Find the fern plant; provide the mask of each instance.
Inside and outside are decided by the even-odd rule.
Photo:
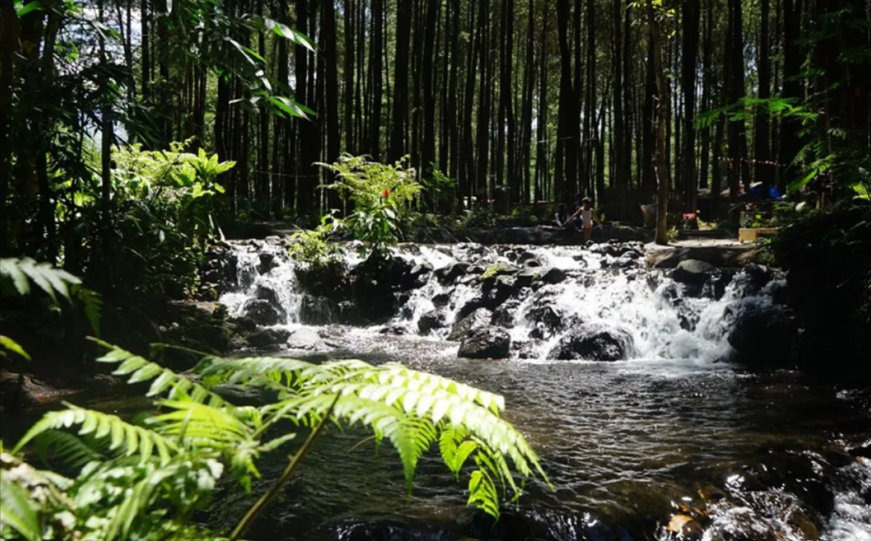
[[[56,268],[47,263],[39,263],[30,258],[2,258],[0,262],[0,293],[5,296],[26,295],[31,292],[31,283],[35,284],[57,304],[59,295],[71,303],[74,296],[83,304],[85,314],[94,332],[98,335],[102,303],[100,296],[93,291],[83,287],[79,278],[61,269]],[[16,341],[9,337],[0,335],[0,356],[5,356],[7,350],[27,360],[31,357]]]
[[[398,452],[410,493],[415,469],[421,457],[435,444],[448,471],[458,480],[467,478],[470,504],[498,519],[502,502],[517,500],[527,479],[537,478],[550,485],[534,451],[517,430],[500,417],[505,405],[503,397],[432,374],[415,371],[396,364],[374,366],[356,359],[315,364],[287,358],[204,358],[191,374],[178,374],[123,349],[97,341],[109,350],[98,361],[118,366],[113,373],[127,377],[130,383],[151,382],[146,395],[155,398],[159,412],[132,423],[115,416],[66,404],[63,410],[48,413],[28,431],[12,452],[17,453],[26,445],[36,441],[42,455],[60,458],[79,473],[65,487],[69,527],[80,538],[100,540],[210,538],[238,539],[292,476],[301,460],[328,425],[362,426],[371,431],[376,442],[388,441]],[[305,441],[289,461],[281,476],[229,533],[209,532],[190,526],[188,519],[192,511],[208,506],[213,489],[226,470],[248,492],[254,477],[260,477],[256,461],[294,438],[298,431],[309,432]],[[44,518],[50,513],[25,490],[18,490],[5,508],[0,534],[31,540],[48,536]],[[274,393],[275,401],[259,407],[235,405],[219,396],[213,387],[228,384],[256,387]],[[288,420],[299,429],[287,432]],[[3,483],[18,483],[11,477]],[[31,509],[37,514],[36,528]]]

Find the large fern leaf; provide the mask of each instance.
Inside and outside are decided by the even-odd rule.
[[[168,463],[172,454],[176,454],[180,451],[176,444],[153,431],[126,422],[116,416],[77,407],[71,404],[64,403],[67,409],[48,413],[29,430],[19,442],[13,452],[18,452],[22,447],[35,438],[49,431],[81,425],[78,435],[91,435],[96,440],[110,439],[110,451],[116,451],[127,456],[138,455],[143,462],[150,460],[156,450],[160,463]],[[69,448],[75,453],[78,449]]]
[[[80,284],[81,280],[73,275],[61,269],[54,268],[49,263],[38,263],[30,258],[2,258],[0,262],[0,279],[11,282],[19,295],[27,295],[30,291],[30,281],[34,283],[54,300],[57,301],[58,294],[70,301],[69,285]]]
[[[92,338],[93,341],[107,348],[108,352],[99,358],[98,362],[120,365],[112,374],[117,375],[129,376],[128,383],[133,383],[153,381],[146,395],[150,397],[166,396],[170,399],[175,399],[181,396],[189,396],[193,401],[207,403],[211,406],[232,408],[232,406],[219,396],[202,385],[155,363],[104,341]]]
[[[5,471],[0,471],[0,532],[7,526],[29,541],[38,541],[41,537],[41,529],[37,509],[21,486],[8,479]]]

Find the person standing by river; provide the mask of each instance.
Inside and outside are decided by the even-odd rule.
[[[594,222],[601,228],[601,221],[592,206],[592,200],[588,197],[584,197],[581,202],[581,204],[563,225],[568,226],[574,220],[580,218],[582,223],[584,234],[584,239],[585,243],[590,240]]]

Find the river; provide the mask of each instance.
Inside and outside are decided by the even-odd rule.
[[[369,445],[355,446],[366,434],[354,430],[328,433],[317,445],[285,495],[250,532],[251,539],[433,540],[462,539],[646,540],[683,538],[710,541],[866,541],[871,540],[871,462],[844,451],[871,441],[870,390],[817,383],[794,371],[752,372],[730,362],[729,327],[736,305],[772,302],[782,284],[776,273],[757,284],[744,273],[727,274],[694,289],[673,282],[665,272],[646,270],[633,254],[576,248],[460,245],[404,246],[398,254],[426,271],[418,284],[400,298],[396,316],[384,324],[364,326],[340,325],[335,306],[310,297],[299,283],[282,242],[235,242],[233,280],[220,300],[237,316],[247,301],[269,289],[284,318],[276,327],[291,331],[290,349],[275,347],[271,354],[325,358],[360,358],[374,362],[397,361],[502,394],[507,404],[506,418],[525,434],[541,457],[556,490],[535,482],[495,526],[465,506],[464,486],[453,481],[434,459],[421,462],[412,499],[407,498],[396,453]],[[496,264],[563,271],[564,279],[512,295],[507,327],[514,345],[509,359],[494,361],[457,358],[458,343],[446,340],[458,316],[480,288],[475,279],[445,280],[446,270],[460,262],[469,263],[468,276]],[[625,361],[548,360],[554,347],[580,321],[618,329],[632,337]],[[541,328],[541,307],[550,307],[569,328]],[[243,508],[252,498],[227,492],[221,509]],[[278,462],[265,464],[261,488],[284,466]],[[421,327],[421,317],[438,312],[437,328]],[[361,262],[351,248],[344,257],[349,268]],[[218,522],[236,514],[220,514]]]

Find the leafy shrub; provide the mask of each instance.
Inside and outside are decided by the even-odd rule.
[[[325,268],[332,265],[341,260],[341,251],[339,247],[334,241],[333,235],[341,229],[342,222],[329,215],[322,216],[320,225],[314,229],[300,229],[291,236],[289,248],[290,255],[300,263],[313,268]]]
[[[354,238],[365,242],[372,252],[382,253],[399,242],[401,234],[400,224],[413,210],[412,204],[423,188],[415,179],[415,170],[405,168],[402,161],[392,165],[369,161],[363,156],[356,157],[346,154],[333,164],[318,164],[335,174],[335,183],[325,186],[348,196],[353,206],[353,211],[343,222]]]
[[[99,361],[119,365],[114,374],[128,376],[131,383],[151,381],[147,396],[155,398],[160,411],[129,422],[116,416],[67,404],[64,410],[49,412],[24,435],[14,451],[35,440],[43,455],[64,459],[74,478],[37,471],[6,452],[0,455],[4,539],[22,538],[32,541],[42,538],[121,540],[132,539],[172,540],[226,537],[237,540],[292,476],[301,460],[329,423],[363,427],[373,432],[376,443],[387,439],[398,452],[409,490],[418,461],[436,443],[444,463],[455,478],[468,475],[469,503],[498,518],[500,500],[518,498],[522,489],[514,477],[524,480],[537,477],[548,482],[535,453],[520,433],[499,417],[505,405],[502,397],[440,377],[393,365],[373,366],[361,361],[334,361],[318,365],[286,358],[228,359],[212,357],[203,360],[197,368],[202,384],[114,346],[102,344],[110,349]],[[232,532],[209,532],[191,522],[192,513],[209,505],[217,483],[228,473],[243,489],[250,492],[259,457],[275,452],[298,434],[286,431],[287,422],[311,431],[302,446],[292,455],[282,475],[238,523]],[[234,405],[212,391],[212,385],[243,384],[277,392],[277,401],[260,407]]]

